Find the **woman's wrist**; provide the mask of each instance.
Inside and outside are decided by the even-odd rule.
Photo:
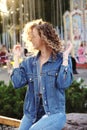
[[[14,61],[21,59],[20,58],[20,57],[16,55],[14,55],[14,59],[13,57]]]
[[[68,55],[67,54],[63,54],[63,63],[61,63],[65,66],[69,65],[68,64]]]
[[[63,59],[63,61],[62,65],[67,66],[68,64],[68,59]]]
[[[62,65],[67,66],[68,64],[68,60],[67,59],[63,60],[63,61]]]
[[[20,57],[16,55],[14,57],[14,61],[13,68],[18,68],[19,66],[19,61]]]

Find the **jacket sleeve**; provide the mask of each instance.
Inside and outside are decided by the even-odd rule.
[[[57,81],[58,88],[67,88],[72,84],[73,78],[72,67],[72,63],[71,58],[69,55],[68,62],[68,66],[65,66],[61,65],[58,76]]]
[[[22,87],[27,84],[27,80],[26,71],[26,66],[24,65],[26,65],[24,61],[20,64],[19,68],[15,68],[12,73],[10,79],[11,77],[12,84],[13,82],[13,86],[14,88],[18,88]]]

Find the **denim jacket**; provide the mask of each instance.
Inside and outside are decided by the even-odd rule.
[[[69,55],[68,62],[68,66],[64,66],[62,65],[63,57],[62,53],[58,53],[55,59],[51,56],[48,61],[44,64],[43,64],[41,72],[42,96],[44,109],[46,114],[48,114],[61,113],[59,112],[65,113],[65,89],[69,87],[71,85],[73,76],[72,75],[72,65],[70,56]],[[39,91],[38,84],[37,62],[39,57],[39,53],[37,56],[33,56],[28,58],[21,63],[19,68],[16,68],[14,69],[12,74],[11,77],[12,83],[13,81],[14,88],[19,88],[25,86],[27,83],[28,85],[25,98],[24,105],[24,114],[26,114],[30,119],[34,120],[36,117],[38,109],[39,101],[40,100],[38,95]]]

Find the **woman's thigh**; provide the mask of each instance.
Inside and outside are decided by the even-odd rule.
[[[26,115],[24,115],[22,119],[18,130],[29,130],[30,126],[31,128],[32,123]]]
[[[29,130],[53,130],[51,129],[56,130],[61,130],[63,128],[66,121],[66,115],[61,113],[56,113],[58,114],[48,115],[50,116],[47,115],[43,116],[40,120],[33,125],[31,127]]]

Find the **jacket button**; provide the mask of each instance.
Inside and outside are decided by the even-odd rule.
[[[67,73],[68,68],[66,66],[65,70]]]
[[[50,115],[50,112],[45,113],[48,115]]]
[[[30,82],[32,80],[30,77]]]
[[[47,104],[46,100],[45,102],[44,100],[45,106]]]
[[[44,86],[43,89],[44,90],[45,90]]]
[[[58,76],[58,73],[56,73],[56,76]]]

